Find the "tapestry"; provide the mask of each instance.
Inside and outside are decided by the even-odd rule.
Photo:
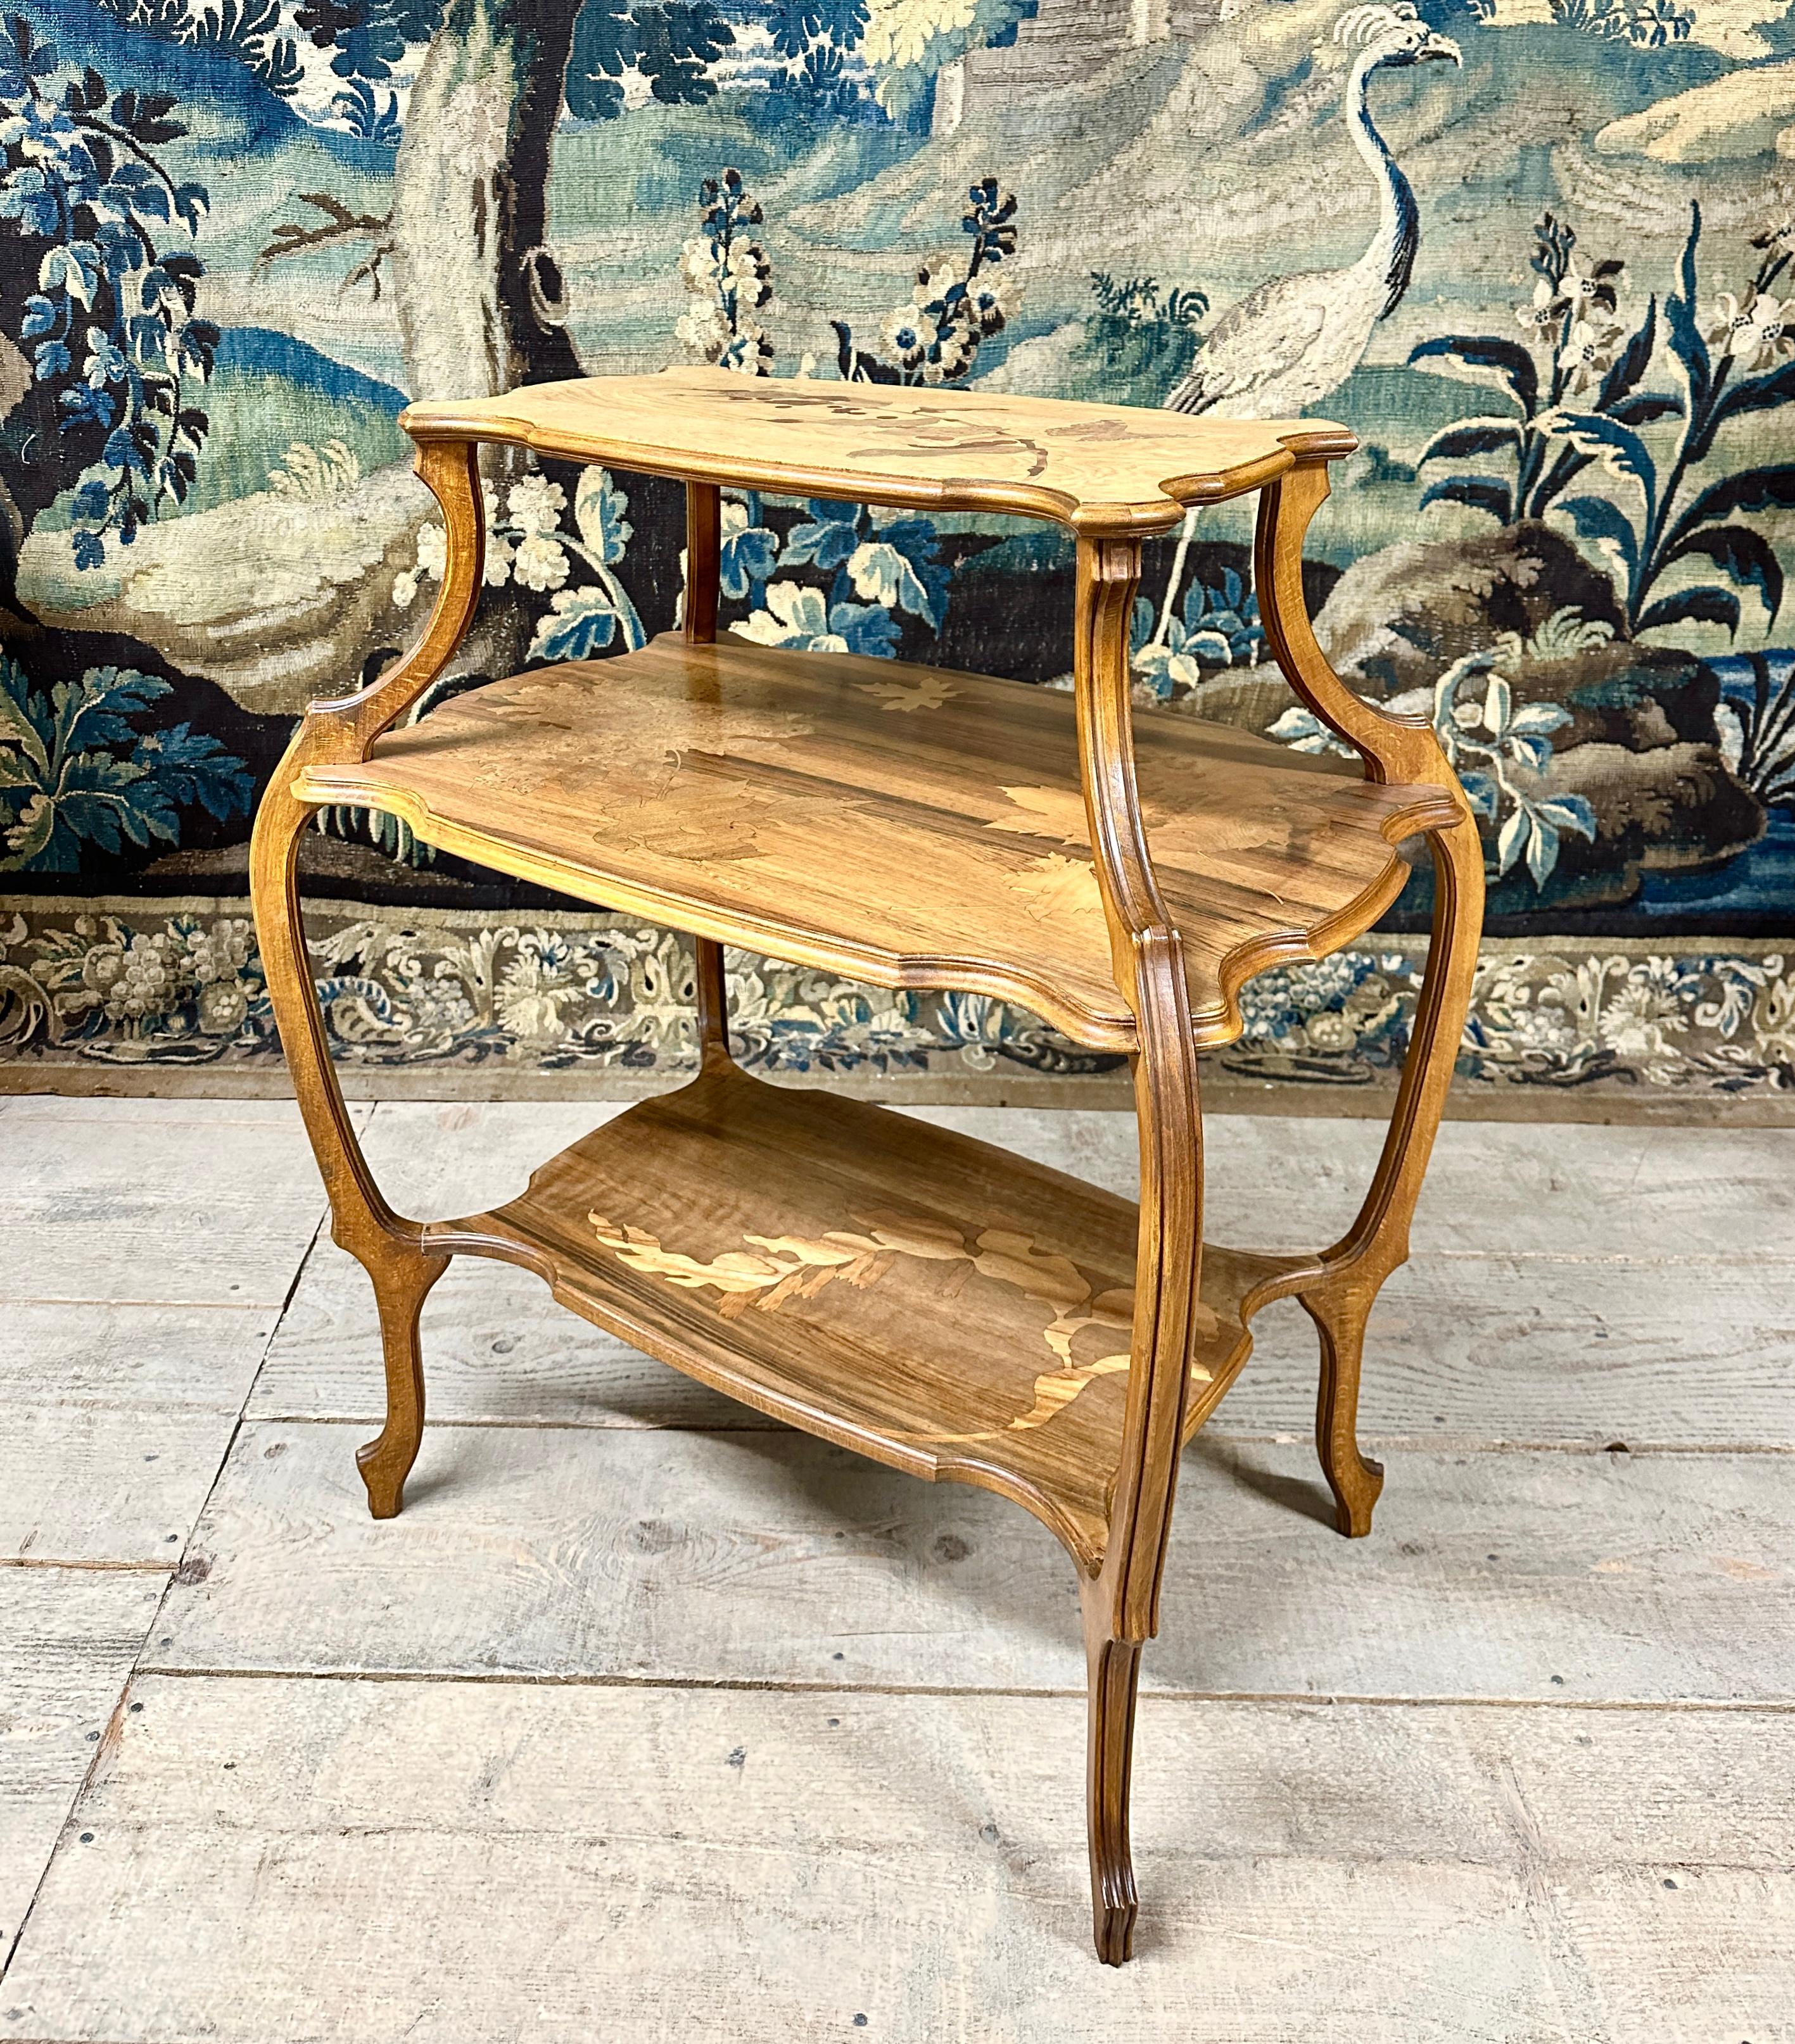
[[[377,675],[419,631],[444,565],[444,530],[396,421],[406,402],[701,361],[746,375],[959,385],[1241,416],[1336,418],[1360,438],[1310,532],[1305,585],[1331,659],[1368,698],[1432,720],[1482,820],[1489,886],[1487,939],[1459,1070],[1474,1098],[1795,1101],[1795,629],[1782,622],[1795,495],[1795,8],[1782,0],[0,0],[0,1053],[14,1082],[55,1084],[58,1072],[279,1071],[245,893],[249,817],[304,703]],[[649,1075],[690,1059],[690,951],[670,933],[467,866],[377,814],[324,811],[305,859],[314,968],[338,1057],[367,1070]],[[1069,687],[1070,541],[1025,521],[894,512],[740,492],[724,501],[722,624],[765,644],[917,659]],[[664,480],[494,455],[485,474],[487,583],[471,639],[414,716],[494,675],[633,649],[678,615],[682,493]],[[732,993],[744,1059],[779,1074],[1115,1077],[1118,1059],[1074,1047],[1021,1009],[959,994],[891,994],[732,953]],[[1138,713],[1218,718],[1305,751],[1333,747],[1270,663],[1251,583],[1251,505],[1227,505],[1150,545],[1132,628]],[[1297,1092],[1387,1083],[1405,1049],[1432,903],[1424,869],[1377,931],[1338,957],[1255,981],[1221,1071]]]

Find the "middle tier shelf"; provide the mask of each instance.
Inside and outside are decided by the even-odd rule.
[[[610,660],[565,663],[463,693],[415,725],[387,733],[364,763],[310,766],[294,784],[302,801],[368,808],[398,816],[421,840],[485,866],[694,934],[891,988],[943,987],[1017,1000],[1085,1045],[1126,1051],[1137,1040],[1134,1017],[1117,986],[1078,780],[1074,701],[1066,692],[863,656],[773,649],[732,636],[699,646],[670,635]],[[1458,820],[1457,797],[1443,787],[1378,786],[1344,762],[1300,754],[1241,730],[1178,715],[1135,719],[1141,805],[1162,891],[1184,943],[1193,1032],[1201,1048],[1240,1035],[1239,987],[1269,965],[1327,955],[1367,929],[1395,898],[1409,870],[1395,848],[1404,837]]]

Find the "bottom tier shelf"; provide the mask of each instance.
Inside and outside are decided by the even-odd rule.
[[[570,1308],[643,1350],[760,1411],[917,1475],[976,1483],[1016,1498],[1054,1529],[1086,1566],[1101,1556],[1120,1439],[1132,1308],[1137,1212],[1134,1204],[996,1147],[863,1102],[767,1085],[727,1066],[628,1110],[538,1169],[523,1197],[492,1212],[427,1231],[441,1247],[502,1256],[537,1270]],[[1250,1350],[1247,1317],[1312,1259],[1205,1249],[1190,1429],[1212,1410]]]

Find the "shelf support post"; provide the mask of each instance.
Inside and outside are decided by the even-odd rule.
[[[421,444],[415,466],[443,509],[447,537],[444,572],[436,603],[417,644],[382,676],[355,696],[312,703],[259,802],[251,840],[249,890],[270,1000],[299,1107],[331,1201],[332,1239],[363,1265],[374,1285],[382,1330],[387,1392],[386,1419],[380,1435],[357,1454],[373,1516],[394,1516],[420,1442],[425,1406],[417,1320],[424,1298],[448,1266],[449,1256],[426,1247],[421,1224],[398,1216],[383,1199],[357,1141],[342,1097],[307,952],[298,882],[299,852],[314,809],[292,793],[295,777],[309,764],[359,762],[447,666],[471,620],[482,578],[484,528],[475,446],[469,442],[434,441]]]
[[[1080,1586],[1089,1667],[1088,1818],[1095,1945],[1105,1962],[1120,1965],[1129,1955],[1136,1904],[1127,1825],[1135,1702],[1141,1644],[1157,1631],[1160,1585],[1178,1474],[1201,1273],[1201,1121],[1182,943],[1158,887],[1140,805],[1132,724],[1128,625],[1141,561],[1139,540],[1080,538],[1078,551],[1074,674],[1082,780],[1097,881],[1108,926],[1117,984],[1136,1014],[1140,1046],[1132,1062],[1140,1141],[1140,1217],[1128,1392],[1105,1554],[1098,1573]]]
[[[1390,715],[1359,698],[1332,668],[1313,632],[1301,590],[1301,546],[1309,521],[1329,492],[1324,463],[1299,465],[1262,493],[1255,550],[1255,586],[1268,642],[1292,690],[1328,727],[1361,753],[1367,777],[1377,782],[1438,784],[1458,797],[1461,815],[1452,828],[1428,831],[1436,891],[1428,958],[1390,1124],[1370,1190],[1351,1228],[1320,1257],[1321,1272],[1292,1288],[1317,1328],[1322,1355],[1316,1421],[1318,1455],[1335,1500],[1338,1531],[1350,1537],[1368,1534],[1383,1479],[1382,1466],[1362,1454],[1356,1436],[1361,1361],[1366,1321],[1383,1281],[1408,1258],[1411,1222],[1454,1071],[1472,991],[1485,897],[1484,859],[1476,824],[1430,722]]]
[[[715,643],[720,594],[721,517],[721,488],[715,483],[694,480],[686,482],[686,558],[683,604],[683,634],[687,644],[709,644]],[[701,1068],[708,1070],[730,1061],[728,1044],[728,1006],[722,946],[711,939],[694,936],[694,985]]]

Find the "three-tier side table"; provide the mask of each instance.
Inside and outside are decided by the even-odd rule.
[[[979,1485],[1019,1502],[1060,1538],[1078,1570],[1089,1662],[1088,1827],[1097,1953],[1125,1960],[1136,1910],[1127,1815],[1139,1656],[1156,1622],[1180,1452],[1243,1367],[1259,1307],[1294,1295],[1320,1332],[1317,1443],[1343,1533],[1366,1532],[1382,1471],[1359,1452],[1355,1420],[1363,1330],[1378,1286],[1399,1262],[1464,1024],[1481,916],[1484,870],[1475,824],[1431,728],[1370,707],[1332,673],[1313,633],[1301,586],[1303,535],[1352,436],[1324,421],[1241,422],[955,390],[770,380],[696,369],[537,386],[497,398],[413,405],[402,419],[447,522],[446,559],[435,609],[411,652],[360,694],[312,705],[260,807],[252,846],[252,897],[273,1007],[342,1244],[373,1279],[385,1348],[386,1421],[357,1457],[375,1517],[395,1515],[424,1421],[420,1305],[455,1254],[499,1258],[536,1271],[567,1308],[655,1358],[771,1416],[916,1476]],[[373,1180],[344,1109],[304,945],[296,857],[313,811],[335,804],[382,811],[464,859],[690,933],[701,1070],[684,1089],[643,1102],[539,1167],[521,1198],[468,1218],[420,1223],[396,1215]],[[1398,846],[1428,836],[1436,877],[1432,944],[1388,1139],[1362,1211],[1341,1240],[1312,1254],[1250,1254],[1202,1246],[1197,1055],[1240,1035],[1240,989],[1255,972],[1346,946],[1389,907],[1409,871]],[[881,659],[769,647],[717,630],[722,486],[945,512],[1009,513],[1058,523],[1076,536],[1071,694]],[[730,1058],[724,944],[892,988],[955,989],[1024,1004],[1079,1043],[1129,1055],[1141,1147],[1139,1203],[870,1104],[755,1081]],[[614,658],[556,665],[463,692],[420,721],[402,721],[459,647],[482,584],[482,443],[681,479],[686,486],[688,574],[682,631]],[[1268,648],[1298,697],[1361,760],[1309,755],[1198,718],[1132,716],[1128,630],[1143,543],[1201,506],[1257,490],[1256,590]]]

